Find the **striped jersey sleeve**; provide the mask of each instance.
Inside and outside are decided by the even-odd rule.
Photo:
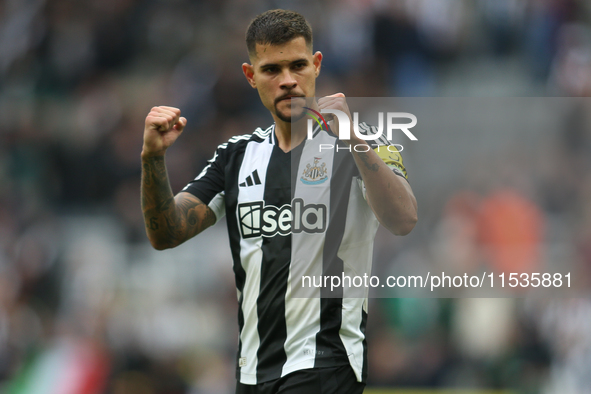
[[[188,192],[200,199],[203,203],[208,204],[215,198],[215,196],[224,191],[225,179],[224,168],[225,166],[226,152],[228,144],[225,143],[218,146],[212,159],[208,160],[208,164],[195,179],[188,183],[182,191]]]
[[[216,222],[220,220],[225,214],[225,195],[227,184],[226,180],[227,170],[231,156],[239,149],[244,147],[247,142],[252,139],[261,139],[262,130],[258,129],[252,134],[239,135],[231,138],[226,142],[218,146],[213,157],[209,160],[207,165],[196,178],[187,184],[181,191],[190,193],[199,198],[202,202],[210,207],[216,216]]]

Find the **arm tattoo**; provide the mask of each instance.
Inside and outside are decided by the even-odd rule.
[[[147,233],[152,244],[158,249],[177,246],[215,223],[215,216],[209,207],[202,202],[196,197],[188,193],[181,193],[174,198],[169,182],[164,157],[151,157],[143,159],[142,171],[141,202]]]
[[[358,155],[366,167],[368,169],[373,172],[377,172],[379,169],[379,165],[376,163],[371,164],[368,159],[369,159],[367,154],[364,152],[358,152]]]
[[[149,229],[154,230],[158,230],[159,228],[158,222],[156,217],[151,217],[149,221],[149,224],[146,225],[149,226]]]
[[[152,169],[150,165],[146,163],[144,163],[142,167],[143,167],[143,171],[145,176],[143,180],[146,186],[151,186],[152,184]]]

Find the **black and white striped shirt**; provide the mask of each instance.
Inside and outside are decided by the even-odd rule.
[[[286,153],[277,146],[274,125],[264,130],[259,128],[252,134],[234,137],[220,146],[203,171],[182,190],[195,195],[212,209],[218,220],[226,214],[239,303],[238,319],[240,332],[237,362],[237,379],[243,384],[256,384],[279,378],[297,370],[350,364],[359,381],[365,381],[367,372],[365,331],[367,315],[367,297],[351,298],[325,293],[326,289],[311,289],[307,296],[296,296],[292,282],[303,275],[322,275],[343,273],[351,276],[370,272],[373,243],[378,221],[365,200],[361,178],[352,156],[346,149],[336,150],[337,140],[333,133],[317,129],[313,140],[308,140]],[[399,175],[407,177],[399,154],[379,154]],[[334,149],[318,149],[319,144],[334,145]]]

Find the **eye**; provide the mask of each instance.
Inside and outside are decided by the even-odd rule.
[[[278,72],[278,68],[273,66],[271,67],[267,67],[263,69],[263,72],[266,73],[276,73]]]
[[[304,62],[300,63],[297,63],[292,67],[297,70],[304,68],[306,65],[306,63],[302,63]]]

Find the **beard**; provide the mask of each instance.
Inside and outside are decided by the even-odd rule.
[[[288,115],[280,110],[279,111],[278,104],[280,103],[275,103],[275,108],[277,117],[281,120],[288,123],[294,123],[302,119],[305,115],[304,104],[298,102],[301,100],[297,100],[297,104],[293,101],[296,101],[292,99],[290,104],[291,113]]]

